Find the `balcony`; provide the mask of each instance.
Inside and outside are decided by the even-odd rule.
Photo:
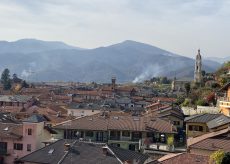
[[[219,103],[220,107],[223,107],[230,108],[230,97],[220,97],[219,99]]]
[[[230,97],[220,97],[218,98],[220,102],[221,101],[230,102]]]
[[[141,142],[141,148],[144,149],[152,150],[155,151],[153,150],[168,151],[172,151],[173,153],[174,149],[174,145],[170,146],[167,145],[166,142],[160,142],[162,141],[155,142],[157,141],[152,141],[152,138],[144,138],[146,139],[142,139]]]

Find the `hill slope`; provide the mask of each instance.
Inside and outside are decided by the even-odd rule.
[[[69,81],[79,81],[84,82],[88,81],[105,82],[109,82],[112,76],[116,76],[119,82],[128,82],[133,81],[138,82],[155,76],[182,77],[193,77],[194,65],[194,60],[190,58],[178,55],[150,45],[133,41],[126,41],[106,47],[101,47],[93,49],[81,49],[69,46],[59,42],[49,43],[41,41],[39,45],[34,46],[33,41],[26,40],[28,47],[21,43],[24,40],[20,40],[12,45],[0,52],[0,71],[7,67],[13,72],[17,73],[20,76],[29,80],[42,81],[54,81],[58,80]],[[204,69],[208,72],[216,70],[219,65],[217,62],[204,61]],[[38,48],[41,44],[43,48]]]

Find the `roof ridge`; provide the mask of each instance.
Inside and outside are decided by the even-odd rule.
[[[216,136],[220,135],[229,131],[230,131],[230,128],[229,127],[225,129],[219,131],[213,132],[208,133],[194,138],[189,138],[187,141],[187,147],[191,146],[192,145],[200,142],[206,139]]]
[[[20,159],[24,158],[30,155],[31,155],[31,154],[44,149],[48,147],[46,146],[43,147],[32,152],[18,159],[20,162]],[[58,140],[48,145],[49,146],[50,146],[56,143],[57,142],[59,142],[65,139],[61,139],[59,140]]]

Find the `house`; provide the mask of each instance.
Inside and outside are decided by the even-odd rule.
[[[168,121],[172,124],[177,128],[177,134],[173,137],[175,137],[175,140],[178,145],[175,146],[177,146],[181,145],[181,146],[185,144],[186,138],[184,131],[184,116],[183,112],[180,107],[172,104],[168,105],[167,103],[166,105],[160,102],[156,102],[158,103],[154,103],[147,106],[146,107],[147,110],[145,114],[142,115],[156,117]]]
[[[96,90],[79,90],[75,91],[73,94],[72,92],[73,96],[73,99],[78,98],[80,98],[87,101],[93,101],[100,100],[100,92]]]
[[[156,103],[159,102],[163,104],[171,104],[176,102],[176,98],[164,97],[153,97],[152,100],[152,102]]]
[[[99,113],[100,113],[100,108],[102,108],[98,105],[93,103],[87,103],[89,104],[83,103],[78,103],[80,104],[75,103],[71,103],[71,105],[70,103],[68,107],[67,105],[67,114],[71,116],[78,117],[93,115]]]
[[[0,163],[8,164],[12,164],[13,163],[15,159],[19,158],[32,152],[43,146],[42,142],[43,140],[47,140],[51,138],[54,131],[51,131],[50,128],[46,128],[44,123],[44,119],[41,117],[37,115],[31,117],[21,122],[16,121],[4,114],[0,114],[0,160],[1,158]]]
[[[188,151],[189,152],[193,154],[197,154],[205,156],[209,156],[214,152],[220,150],[222,150],[226,152],[230,152],[230,129],[228,126],[228,128],[217,131],[211,132],[198,137],[188,139],[187,143],[187,147]]]
[[[116,104],[121,107],[128,107],[131,108],[129,107],[134,107],[134,104],[130,98],[126,97],[121,97],[123,98],[116,99]]]
[[[168,150],[167,144],[167,139],[172,136],[173,137],[176,132],[176,128],[169,122],[159,118],[155,118],[139,116],[131,116],[127,114],[108,112],[101,112],[103,113],[93,115],[91,116],[87,116],[64,122],[53,127],[60,133],[55,137],[60,139],[64,138],[71,139],[80,138],[83,140],[88,140],[98,142],[105,142],[112,145],[126,149],[133,150],[139,150],[141,146],[151,145],[161,149]]]
[[[192,79],[187,78],[183,78],[181,79],[174,79],[172,82],[171,86],[171,90],[177,92],[182,92],[186,91],[185,86],[186,83],[189,83],[189,85],[192,81]]]
[[[146,115],[158,117],[163,119],[171,121],[178,129],[183,129],[184,123],[184,116],[183,112],[180,107],[172,104],[172,103],[168,105],[169,104],[164,104],[159,101],[155,103],[153,103],[145,107],[147,110],[147,111]]]
[[[224,92],[224,96],[219,98],[218,97],[219,102],[220,112],[227,116],[230,116],[230,82],[228,83],[220,89],[220,92]]]
[[[19,164],[35,164],[39,163],[54,164],[69,164],[73,163],[78,164],[85,164],[83,163],[92,164],[98,163],[103,164],[142,164],[150,157],[140,153],[111,146],[104,143],[83,142],[78,140],[67,140],[61,139],[49,145],[21,158],[16,162]]]
[[[7,106],[13,107],[17,107],[26,108],[32,106],[32,105],[34,101],[33,97],[32,96],[22,95],[0,95],[0,107],[9,107]]]
[[[204,113],[202,114],[198,114],[190,116],[185,118],[186,126],[186,130],[187,138],[200,136],[201,135],[208,133],[208,132],[217,130],[225,128],[228,126],[230,119],[222,114],[214,114]]]

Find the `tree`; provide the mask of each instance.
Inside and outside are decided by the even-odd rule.
[[[208,106],[209,104],[203,99],[199,99],[196,101],[196,105],[199,106]]]
[[[1,78],[1,82],[3,85],[4,90],[9,90],[11,88],[11,84],[10,73],[9,69],[5,68],[7,69],[3,69],[5,70],[2,72]]]
[[[230,152],[229,152],[225,153],[225,154],[222,160],[221,164],[230,164]]]
[[[191,87],[190,83],[185,83],[184,85],[186,92],[187,98],[188,96],[188,95],[191,89]]]
[[[201,73],[203,77],[206,75],[206,74],[205,70],[202,70]]]
[[[29,83],[28,85],[25,80],[23,80],[21,86],[22,84],[22,88],[28,88],[29,87]]]
[[[210,155],[210,163],[213,163],[214,160],[215,164],[221,164],[223,159],[225,155],[225,152],[223,150],[219,150],[217,151],[216,151]]]
[[[178,96],[175,103],[177,105],[181,105],[185,100],[184,96]]]
[[[208,94],[206,98],[208,102],[209,103],[213,103],[214,107],[216,104],[216,97],[214,92],[213,92],[209,94]]]
[[[18,78],[17,74],[14,73],[12,76],[12,81],[15,83],[21,83],[22,81],[22,79]]]

